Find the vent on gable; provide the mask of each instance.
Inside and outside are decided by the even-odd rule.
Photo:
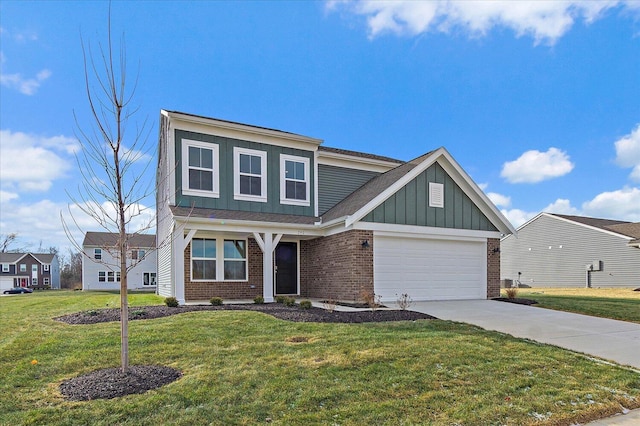
[[[429,182],[429,207],[444,208],[444,185],[440,183]]]

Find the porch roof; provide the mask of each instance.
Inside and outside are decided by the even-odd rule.
[[[184,207],[170,206],[172,214],[177,217],[187,218],[192,217],[192,218],[246,221],[253,222],[263,222],[289,224],[309,225],[313,225],[320,220],[317,216],[308,216],[268,213],[243,211],[200,208],[188,208]]]

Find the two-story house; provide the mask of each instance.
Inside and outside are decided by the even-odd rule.
[[[375,155],[321,146],[323,140],[266,128],[165,110],[160,115],[159,162],[157,176],[158,295],[175,297],[182,303],[207,300],[214,296],[230,299],[244,299],[262,295],[266,301],[272,301],[275,295],[296,295],[301,297],[352,301],[374,292],[384,301],[394,301],[403,293],[415,300],[475,299],[499,296],[499,238],[515,230],[445,148],[438,148],[408,162]]]
[[[0,292],[15,287],[27,287],[37,289],[60,289],[60,270],[57,255],[46,253],[0,253]]]
[[[118,244],[118,235],[113,233],[99,232],[87,232],[83,241],[82,272],[82,290],[120,290],[121,278]],[[127,274],[127,289],[132,290],[155,290],[156,286],[157,263],[156,244],[156,236],[152,234],[129,234],[127,238],[127,264],[130,268]]]

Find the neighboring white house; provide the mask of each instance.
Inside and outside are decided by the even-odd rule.
[[[83,290],[120,290],[120,270],[117,245],[118,235],[113,233],[95,232],[87,232],[83,244],[82,277]],[[129,290],[135,290],[146,289],[155,290],[156,286],[157,262],[156,249],[156,236],[149,234],[130,234],[128,238],[127,265],[134,265],[129,271],[127,276],[128,280],[127,285]]]
[[[546,213],[541,213],[517,229],[517,234],[505,236],[501,241],[501,280],[520,280],[521,284],[531,287],[640,287],[640,222],[633,222]]]

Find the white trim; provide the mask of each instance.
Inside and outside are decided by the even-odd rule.
[[[353,229],[372,230],[377,235],[401,235],[410,238],[421,238],[428,237],[445,239],[472,240],[485,240],[488,238],[500,238],[500,232],[496,231],[491,231],[471,230],[452,228],[431,227],[408,225],[387,224],[367,222],[358,222],[353,225]]]
[[[313,171],[314,175],[314,180],[313,178],[314,186],[313,190],[314,192],[314,201],[315,199],[314,208],[314,216],[318,217],[319,215],[318,196],[319,192],[318,181],[318,152],[317,149],[314,153]]]
[[[280,154],[280,203],[288,205],[306,206],[310,206],[310,194],[311,190],[310,185],[310,178],[311,172],[309,159],[305,157],[296,156],[284,154]],[[304,166],[304,179],[303,181],[296,179],[288,179],[294,182],[304,182],[306,187],[305,192],[306,199],[302,200],[298,199],[291,199],[286,197],[286,184],[287,180],[286,171],[286,161],[297,163],[302,163]]]
[[[161,110],[161,114],[169,118],[171,131],[177,129],[247,141],[255,142],[298,149],[315,151],[324,140],[296,134],[258,127],[240,123],[231,122],[181,113]]]
[[[219,182],[220,178],[219,161],[219,145],[213,143],[198,141],[187,139],[182,139],[181,144],[182,162],[181,166],[182,172],[182,194],[185,195],[199,196],[213,198],[219,198]],[[211,170],[212,174],[212,190],[189,189],[189,172],[190,168],[201,170]],[[210,169],[199,167],[189,167],[189,147],[212,150],[212,168]]]
[[[193,279],[193,263],[190,264],[190,281],[195,282],[247,282],[249,279],[248,272],[249,274],[249,252],[248,239],[245,237],[238,237],[230,235],[218,234],[211,234],[207,233],[190,238],[192,243],[194,239],[215,240],[216,242],[216,258],[193,258],[193,244],[191,244],[191,261],[196,260],[215,260],[216,264],[216,275],[214,279]],[[225,240],[230,241],[244,241],[245,245],[245,258],[242,260],[245,264],[245,279],[224,279],[224,261],[231,260],[224,257],[224,244]],[[234,258],[233,261],[241,261]]]
[[[233,147],[234,165],[233,171],[234,187],[234,199],[236,200],[260,202],[267,202],[267,152],[263,151],[237,147]],[[240,193],[240,155],[246,155],[260,157],[261,171],[260,177],[261,181],[261,195],[258,196]],[[251,174],[243,173],[244,175],[257,176]]]

